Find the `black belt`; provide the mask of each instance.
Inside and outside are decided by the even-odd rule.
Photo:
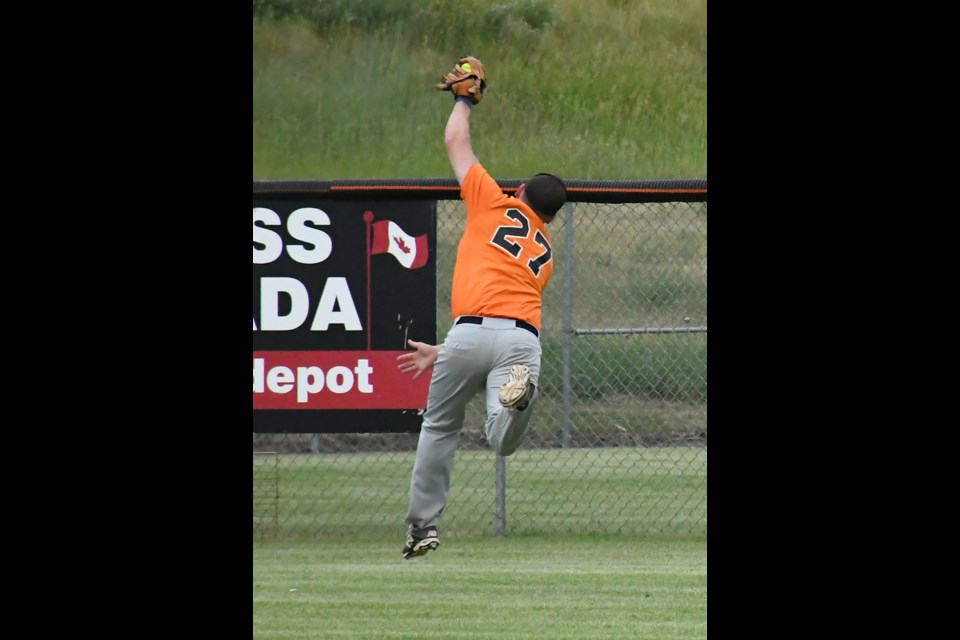
[[[525,329],[534,335],[539,338],[539,332],[536,327],[531,324],[521,320],[506,318],[505,319],[514,321],[516,327]],[[483,321],[483,317],[475,316],[461,316],[456,322],[455,324],[476,324],[481,325]]]

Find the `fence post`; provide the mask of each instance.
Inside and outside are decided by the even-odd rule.
[[[506,523],[506,457],[496,454],[496,494],[495,503],[496,535],[499,537],[505,537],[507,532]]]
[[[562,404],[561,445],[564,449],[569,446],[572,429],[572,375],[570,362],[572,349],[573,323],[573,284],[574,226],[572,202],[565,202],[564,228],[566,244],[565,258],[563,262],[563,297],[562,320],[563,341],[562,352]]]

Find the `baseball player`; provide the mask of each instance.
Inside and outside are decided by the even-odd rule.
[[[472,109],[480,100],[486,84],[484,66],[473,57],[463,58],[446,78],[456,98],[445,128],[444,142],[466,206],[466,226],[459,245],[452,287],[452,311],[455,321],[441,346],[407,341],[416,350],[398,357],[398,369],[415,377],[433,368],[411,480],[404,559],[423,555],[439,546],[438,523],[447,501],[454,458],[468,403],[480,390],[485,394],[487,417],[485,425],[486,439],[499,455],[508,456],[518,449],[528,431],[535,399],[542,355],[540,338],[542,295],[554,268],[551,241],[545,225],[553,221],[567,197],[564,182],[552,173],[538,173],[520,186],[513,197],[507,196],[476,158],[471,145],[470,124]],[[458,80],[464,66],[472,73],[466,81]]]

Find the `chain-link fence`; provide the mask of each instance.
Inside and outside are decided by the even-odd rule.
[[[540,392],[529,434],[518,452],[507,458],[497,457],[487,446],[484,435],[485,408],[480,394],[470,404],[453,472],[451,491],[441,524],[444,535],[517,534],[583,532],[684,536],[706,536],[707,348],[707,202],[569,202],[549,229],[557,263],[544,296]],[[399,535],[402,531],[418,434],[254,434],[254,534],[266,536]],[[457,245],[466,219],[460,200],[439,200],[437,208],[437,328],[440,341],[451,326],[450,291]]]

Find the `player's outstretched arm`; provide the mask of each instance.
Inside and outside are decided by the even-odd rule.
[[[424,372],[432,368],[442,347],[441,345],[432,345],[425,343],[412,340],[408,340],[408,345],[416,351],[403,354],[397,357],[398,365],[398,369],[404,373],[413,373],[412,379],[416,379]]]
[[[463,184],[465,177],[472,166],[479,162],[472,148],[470,129],[470,120],[472,107],[459,98],[454,104],[446,126],[444,140],[450,162],[459,184]]]

